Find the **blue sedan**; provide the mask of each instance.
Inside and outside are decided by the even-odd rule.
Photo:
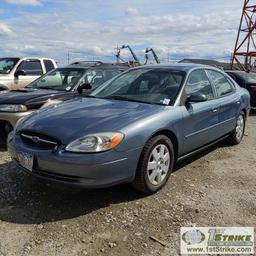
[[[132,69],[118,76],[101,86],[89,96],[74,99],[70,101],[38,111],[19,121],[14,131],[8,137],[8,148],[13,160],[19,167],[37,177],[69,184],[81,185],[88,188],[106,187],[121,183],[131,183],[133,187],[146,193],[153,193],[162,188],[167,181],[173,169],[175,163],[221,140],[228,139],[233,145],[241,143],[244,133],[246,119],[250,110],[250,97],[247,91],[236,84],[228,75],[217,69],[207,66],[182,64],[170,65],[145,66]]]

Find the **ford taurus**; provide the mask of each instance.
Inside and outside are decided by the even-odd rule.
[[[212,67],[190,64],[176,64],[138,67],[125,72],[101,86],[89,95],[38,111],[19,121],[13,132],[9,135],[8,142],[9,151],[12,158],[19,167],[35,176],[53,181],[81,185],[88,188],[103,187],[121,183],[131,183],[133,187],[147,193],[154,193],[164,186],[168,179],[176,162],[221,140],[226,139],[233,144],[239,144],[243,137],[246,119],[250,110],[250,95],[245,89],[241,88],[227,75],[221,71]]]

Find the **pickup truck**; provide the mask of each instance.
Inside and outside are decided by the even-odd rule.
[[[57,67],[56,63],[53,59],[45,58],[38,58],[34,57],[30,58],[28,57],[24,58],[14,57],[7,57],[3,58],[0,58],[0,91],[7,90],[14,90],[23,88],[42,75],[53,69]]]

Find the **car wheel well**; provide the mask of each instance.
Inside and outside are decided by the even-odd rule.
[[[178,149],[179,149],[177,137],[176,136],[172,131],[168,130],[161,130],[153,134],[150,138],[150,139],[156,136],[160,135],[164,135],[168,137],[171,141],[173,145],[174,149],[175,156],[175,160],[179,159],[178,158]]]
[[[0,85],[0,91],[7,90],[8,90],[8,88],[2,85]]]
[[[242,109],[243,115],[244,113],[244,117],[246,120],[247,114],[247,113],[245,109]]]

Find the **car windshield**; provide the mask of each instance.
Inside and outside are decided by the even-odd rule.
[[[256,73],[251,72],[249,73],[243,72],[245,73],[239,73],[239,74],[246,82],[251,83],[256,83]]]
[[[19,60],[19,58],[0,58],[0,74],[6,74],[10,73],[13,68]]]
[[[31,83],[28,87],[30,88],[43,89],[50,89],[54,90],[67,91],[71,90],[74,86],[76,86],[79,81],[85,72],[86,71],[85,69],[75,68],[60,68],[52,70],[45,75]]]
[[[153,104],[169,105],[173,103],[180,89],[186,74],[185,72],[171,69],[163,69],[159,68],[155,69],[145,68],[140,69],[136,69],[126,72],[95,90],[91,95],[92,96],[102,98],[122,100],[129,101],[142,102],[146,103]]]
[[[116,70],[93,69],[73,68],[59,68],[54,70],[53,70],[48,73],[40,78],[31,83],[28,87],[30,88],[43,89],[48,89],[64,91],[69,91],[79,84],[83,84],[84,83],[92,85],[92,89],[95,89],[106,81],[120,73],[120,71],[116,69]]]

